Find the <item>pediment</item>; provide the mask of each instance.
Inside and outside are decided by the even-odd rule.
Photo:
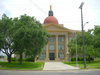
[[[45,26],[45,28],[49,31],[68,31],[68,29],[62,26],[54,25],[48,25],[50,26]]]

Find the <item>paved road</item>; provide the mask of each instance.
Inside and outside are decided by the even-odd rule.
[[[90,70],[86,70],[88,71],[82,70],[75,70],[61,71],[10,71],[4,70],[0,70],[0,75],[100,75],[100,70],[94,70],[96,71]]]
[[[45,64],[43,70],[71,70],[80,69],[77,67],[72,66],[65,64],[64,64],[61,62],[45,62]]]

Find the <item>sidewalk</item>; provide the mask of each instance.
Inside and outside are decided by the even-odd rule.
[[[73,70],[78,69],[80,68],[75,67],[65,64],[64,64],[61,62],[45,62],[45,64],[43,70]]]

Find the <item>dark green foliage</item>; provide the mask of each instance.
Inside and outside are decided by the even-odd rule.
[[[35,60],[35,58],[39,55],[37,54],[41,53],[42,48],[46,45],[47,41],[48,35],[46,31],[42,26],[40,22],[38,21],[33,17],[27,16],[28,15],[23,15],[19,18],[16,18],[14,19],[15,23],[15,27],[14,25],[13,29],[15,33],[13,34],[14,40],[14,48],[17,49],[17,52],[20,56],[20,63],[22,63],[23,53],[27,55],[33,56],[32,57],[34,62]]]
[[[94,33],[94,43],[95,53],[95,57],[100,57],[100,26],[95,26]]]
[[[43,27],[39,21],[38,21],[33,17],[27,16],[26,14],[16,18],[10,18],[8,17],[4,14],[2,17],[2,19],[0,19],[0,51],[1,51],[6,54],[8,58],[8,62],[11,62],[11,57],[13,53],[14,55],[15,51],[17,55],[18,53],[20,56],[20,63],[22,63],[23,55],[24,54],[32,56],[34,62],[35,60],[35,59],[41,52],[42,48],[46,45],[48,37],[48,33],[47,32]]]
[[[94,61],[94,58],[92,57],[88,58],[90,57],[86,57],[86,60],[89,61]],[[78,57],[78,61],[83,61],[85,59],[82,57]],[[71,61],[76,61],[76,58],[74,56],[72,59],[71,57]]]
[[[11,58],[12,61],[17,61],[17,59],[15,58]]]
[[[95,59],[93,58],[100,57],[100,26],[95,26],[95,28],[87,31],[88,32],[84,32],[84,43],[85,41],[84,49],[86,52],[85,53],[87,61],[91,62],[90,61]],[[80,33],[78,33],[77,37],[77,41],[76,38],[72,39],[69,43],[70,57],[71,55],[72,60],[75,60],[75,58],[74,58],[76,54],[75,51],[76,53],[76,40],[77,42],[77,46],[78,56],[82,57],[84,52],[82,50],[82,34]],[[79,60],[81,60],[80,58]]]
[[[29,62],[33,62],[33,58],[26,58],[25,61]]]
[[[71,58],[75,57],[73,58],[77,57],[76,56],[76,44],[77,46],[77,52],[79,57],[82,57],[82,58],[79,58],[79,60],[83,60],[83,57],[84,54],[83,55],[84,51],[82,49],[82,34],[80,33],[78,33],[76,37],[69,42],[69,46]],[[86,60],[91,61],[91,60],[89,59],[94,58],[94,53],[93,40],[93,34],[91,34],[92,30],[87,31],[89,32],[84,32],[84,42],[85,44],[84,47],[85,52],[86,50],[85,54],[87,58],[88,56],[88,59]],[[77,44],[76,42],[77,40]],[[73,60],[73,59],[72,58],[72,60]],[[75,60],[76,59],[74,59],[74,60]]]
[[[13,38],[11,28],[14,24],[13,19],[8,17],[4,14],[2,17],[2,19],[0,19],[0,49],[3,53],[7,55],[9,64],[11,62],[11,58],[12,54],[16,51],[13,47]]]
[[[33,62],[33,58],[23,58],[22,61],[25,62]],[[20,61],[19,57],[18,59],[14,58],[13,58],[12,61]]]

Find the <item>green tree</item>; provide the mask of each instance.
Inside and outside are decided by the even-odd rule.
[[[88,57],[89,63],[90,61],[90,59],[94,56],[94,52],[93,41],[93,34],[91,34],[92,30],[87,31],[89,32],[84,32],[84,41],[85,43],[84,48],[86,52],[85,51],[86,55],[85,53],[86,57]],[[81,32],[79,33],[78,33],[77,37],[71,40],[69,43],[70,47],[69,45],[69,49],[72,51],[70,51],[70,55],[73,55],[75,58],[76,48],[76,40],[77,42],[77,48],[78,56],[82,57],[83,56],[82,45],[82,36]],[[77,38],[77,41],[76,39]]]
[[[12,54],[16,51],[13,47],[13,40],[11,28],[14,23],[13,24],[13,19],[8,17],[4,14],[2,17],[2,19],[0,21],[0,49],[3,53],[7,55],[9,64],[11,62],[11,58]]]
[[[40,52],[41,52],[42,48],[46,45],[47,41],[48,35],[46,31],[42,26],[40,22],[38,21],[33,17],[28,16],[25,14],[24,16],[23,14],[20,18],[16,18],[14,19],[15,23],[15,27],[14,25],[13,29],[15,33],[13,34],[14,38],[14,48],[17,49],[17,52],[20,56],[20,63],[22,63],[23,53],[28,52],[30,52],[31,53],[33,57],[33,61],[35,61],[35,59]]]
[[[70,57],[74,56],[75,48],[74,50],[75,46],[74,41],[72,39],[68,44],[70,55]]]
[[[79,41],[78,38],[80,38],[79,34],[78,32],[77,36],[76,36],[70,40],[68,44],[70,56],[70,58],[74,58],[76,55],[76,46],[77,44],[77,48],[78,56],[82,56],[82,52],[80,44],[78,44],[81,39]]]
[[[76,46],[75,41],[77,40],[73,39],[71,40],[70,40],[68,44],[70,56],[71,58],[75,56],[75,52],[76,52],[75,48]]]
[[[95,26],[94,31],[94,48],[95,50],[94,49],[95,53],[95,57],[100,57],[100,26]]]

